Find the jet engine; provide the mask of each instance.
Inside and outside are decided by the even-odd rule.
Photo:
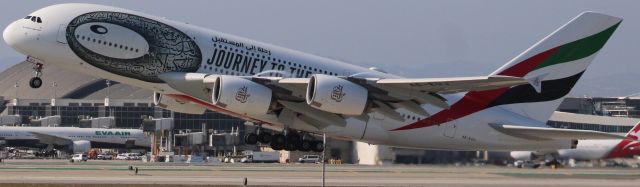
[[[231,76],[218,76],[214,84],[212,98],[213,104],[234,112],[246,115],[249,114],[266,114],[271,106],[272,98],[272,90],[269,88],[249,80],[243,78]]]
[[[72,147],[73,153],[83,153],[87,152],[91,149],[91,145],[90,141],[84,140],[76,140],[78,141],[73,141]]]
[[[309,80],[307,86],[306,101],[311,107],[328,112],[349,115],[361,115],[364,111],[367,105],[368,97],[368,90],[361,86],[350,81],[337,77],[320,74],[314,74]]]
[[[187,101],[183,101],[175,99],[170,97],[164,96],[160,93],[154,92],[153,100],[155,105],[161,108],[177,112],[191,114],[202,114],[204,113],[206,109],[204,107],[194,103]]]
[[[510,151],[510,155],[513,159],[517,160],[520,160],[527,161],[536,159],[538,157],[531,151],[512,151],[511,153]]]

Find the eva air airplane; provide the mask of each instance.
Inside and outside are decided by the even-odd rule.
[[[550,128],[546,122],[620,24],[621,18],[593,12],[582,13],[487,76],[438,78],[406,78],[388,73],[376,68],[366,68],[180,22],[127,9],[93,4],[62,4],[46,7],[29,13],[7,26],[3,34],[6,43],[24,55],[34,64],[35,74],[30,86],[37,88],[43,84],[41,69],[51,65],[152,90],[157,106],[184,113],[201,114],[207,109],[223,113],[247,120],[261,127],[255,132],[246,133],[245,141],[250,144],[260,143],[267,144],[276,150],[322,151],[323,144],[310,135],[325,133],[329,136],[391,146],[451,150],[553,150],[574,148],[580,139],[612,139],[624,137],[593,131]],[[278,133],[272,134],[264,132],[261,128],[277,129]],[[389,62],[402,67],[403,62]],[[554,19],[549,22],[559,24]]]
[[[145,136],[142,130],[132,129],[114,129],[92,128],[62,127],[0,127],[0,140],[4,140],[4,145],[11,147],[28,147],[45,149],[52,148],[63,150],[74,153],[82,152],[86,152],[93,148],[104,148],[115,149],[120,148],[125,149],[148,149],[150,146],[149,138]]]

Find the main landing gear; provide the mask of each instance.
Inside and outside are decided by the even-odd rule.
[[[302,151],[309,152],[307,151],[321,152],[325,149],[322,141],[316,140],[309,134],[303,133],[298,132],[287,129],[282,133],[271,134],[259,128],[255,133],[247,133],[244,139],[245,143],[251,145],[256,144],[259,142],[263,144],[269,144],[272,149],[277,150],[297,151]]]
[[[39,88],[42,86],[43,82],[41,78],[40,78],[42,75],[43,64],[41,63],[35,63],[33,67],[33,69],[35,72],[35,73],[34,77],[31,78],[29,82],[29,86],[32,88]]]

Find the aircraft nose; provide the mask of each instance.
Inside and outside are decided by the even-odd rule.
[[[15,49],[20,50],[21,50],[19,46],[23,41],[24,43],[24,36],[20,35],[20,33],[18,25],[16,22],[13,22],[5,28],[3,32],[3,38],[6,44]]]

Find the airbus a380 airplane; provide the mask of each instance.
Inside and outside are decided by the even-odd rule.
[[[553,150],[574,148],[578,139],[609,139],[623,137],[594,131],[549,128],[545,123],[619,25],[622,19],[594,12],[582,13],[489,75],[480,77],[432,78],[405,78],[373,68],[365,68],[260,42],[126,9],[92,4],[61,4],[42,8],[10,24],[2,33],[7,45],[28,56],[27,61],[33,62],[36,75],[30,84],[35,88],[42,84],[40,69],[46,64],[154,90],[156,105],[180,112],[198,114],[208,109],[245,119],[263,127],[282,129],[282,133],[272,134],[261,132],[249,133],[245,140],[249,143],[269,143],[273,149],[322,151],[322,144],[307,133],[326,133],[330,136],[392,146],[454,150]]]
[[[108,148],[113,149],[118,148],[141,149],[150,148],[149,138],[146,137],[142,130],[134,129],[111,129],[89,128],[65,127],[0,127],[0,139],[4,140],[5,146],[18,147],[29,147],[46,149],[47,148],[54,148],[67,151],[73,153],[86,152],[93,148]]]
[[[523,161],[547,159],[547,155],[551,157],[551,162],[557,162],[556,159],[566,159],[589,160],[608,159],[612,158],[627,157],[635,155],[640,155],[640,141],[638,141],[638,137],[640,134],[640,123],[638,123],[624,136],[629,139],[617,140],[581,140],[575,149],[562,149],[554,151],[514,151],[509,154],[515,159]]]

